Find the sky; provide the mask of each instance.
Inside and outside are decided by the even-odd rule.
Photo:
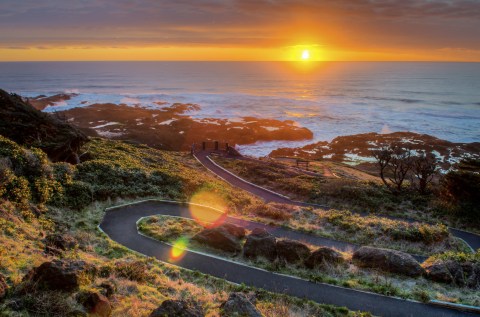
[[[232,0],[0,0],[0,61],[57,60],[300,60],[303,51],[308,50],[311,60],[366,61],[480,61],[480,0]]]

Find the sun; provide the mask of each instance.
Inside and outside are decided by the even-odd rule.
[[[308,60],[310,58],[310,54],[309,50],[303,50],[302,54],[301,56],[302,60]]]

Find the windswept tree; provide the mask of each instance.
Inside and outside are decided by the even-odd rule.
[[[401,191],[407,177],[412,168],[412,153],[410,149],[407,149],[397,144],[393,144],[386,146],[384,146],[378,150],[372,151],[372,155],[376,158],[380,177],[385,185],[392,191]]]
[[[433,180],[437,172],[438,166],[438,160],[434,154],[430,153],[426,153],[422,152],[420,155],[412,157],[412,179],[411,184],[422,194],[426,194],[428,186]]]

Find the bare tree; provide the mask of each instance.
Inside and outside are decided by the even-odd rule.
[[[393,151],[390,146],[384,146],[377,150],[373,150],[372,153],[373,157],[377,160],[377,164],[379,168],[379,175],[386,187],[390,188],[390,184],[387,182],[385,174],[393,155]]]
[[[412,183],[421,194],[426,194],[428,185],[431,183],[434,177],[437,172],[438,164],[438,160],[434,154],[430,153],[426,154],[422,152],[420,155],[413,158],[412,169]]]
[[[403,184],[412,168],[412,152],[410,149],[406,149],[399,145],[395,144],[390,144],[392,145],[384,146],[378,150],[372,151],[372,155],[376,158],[379,169],[379,174],[385,186],[391,190],[397,191],[401,191]]]

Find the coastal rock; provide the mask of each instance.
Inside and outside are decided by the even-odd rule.
[[[0,134],[22,145],[26,145],[39,148],[46,152],[49,158],[54,162],[63,161],[69,162],[75,164],[79,162],[79,151],[82,145],[88,141],[86,135],[76,128],[59,118],[49,114],[41,112],[29,104],[24,102],[20,96],[7,93],[6,91],[0,90]]]
[[[77,247],[77,243],[75,239],[71,235],[65,234],[49,234],[44,240],[46,253],[54,255],[60,254],[64,251],[71,250]]]
[[[326,264],[340,264],[346,262],[341,253],[331,248],[325,247],[321,247],[316,250],[309,256],[305,262],[305,266],[311,269],[318,267],[324,266]]]
[[[78,290],[83,273],[95,275],[95,267],[82,261],[54,260],[50,262],[45,262],[38,267],[33,269],[24,277],[24,281],[29,285],[51,290],[70,292]]]
[[[255,303],[248,297],[242,293],[231,293],[228,298],[226,302],[222,303],[221,307],[221,317],[232,317],[236,316],[249,317],[263,317],[260,311],[255,307]]]
[[[240,252],[242,248],[239,239],[231,234],[224,226],[213,228],[205,229],[193,236],[192,240],[209,246],[213,248],[228,252],[236,253]]]
[[[230,233],[230,234],[239,239],[243,239],[245,237],[246,233],[246,232],[245,228],[238,226],[234,224],[226,223],[225,223],[220,226],[221,227],[222,227]]]
[[[4,299],[6,297],[8,290],[8,285],[7,285],[5,277],[0,273],[0,300]]]
[[[244,247],[244,256],[248,258],[253,258],[264,257],[270,261],[274,261],[277,257],[276,238],[264,229],[260,228],[255,228],[249,236],[248,234]]]
[[[278,256],[280,260],[284,260],[288,263],[294,263],[292,264],[298,263],[303,261],[310,256],[311,252],[309,248],[304,244],[300,242],[286,239],[287,240],[281,240],[277,241],[276,245]]]
[[[375,268],[388,272],[410,276],[414,277],[422,275],[424,273],[424,269],[420,265],[411,255],[400,251],[379,248],[364,246],[355,251],[352,258],[353,262],[360,267]]]
[[[204,317],[204,313],[197,303],[190,304],[185,301],[179,300],[165,300],[162,304],[149,315],[149,317]]]
[[[110,316],[112,312],[112,308],[109,300],[103,295],[97,292],[88,292],[82,301],[83,306],[85,307],[89,315],[89,316],[102,317],[106,317]]]
[[[471,288],[476,288],[480,286],[480,263],[466,262],[462,263],[452,260],[447,260],[445,261],[439,260],[431,263],[427,262],[424,266],[426,272],[426,276],[433,281],[470,287]]]

